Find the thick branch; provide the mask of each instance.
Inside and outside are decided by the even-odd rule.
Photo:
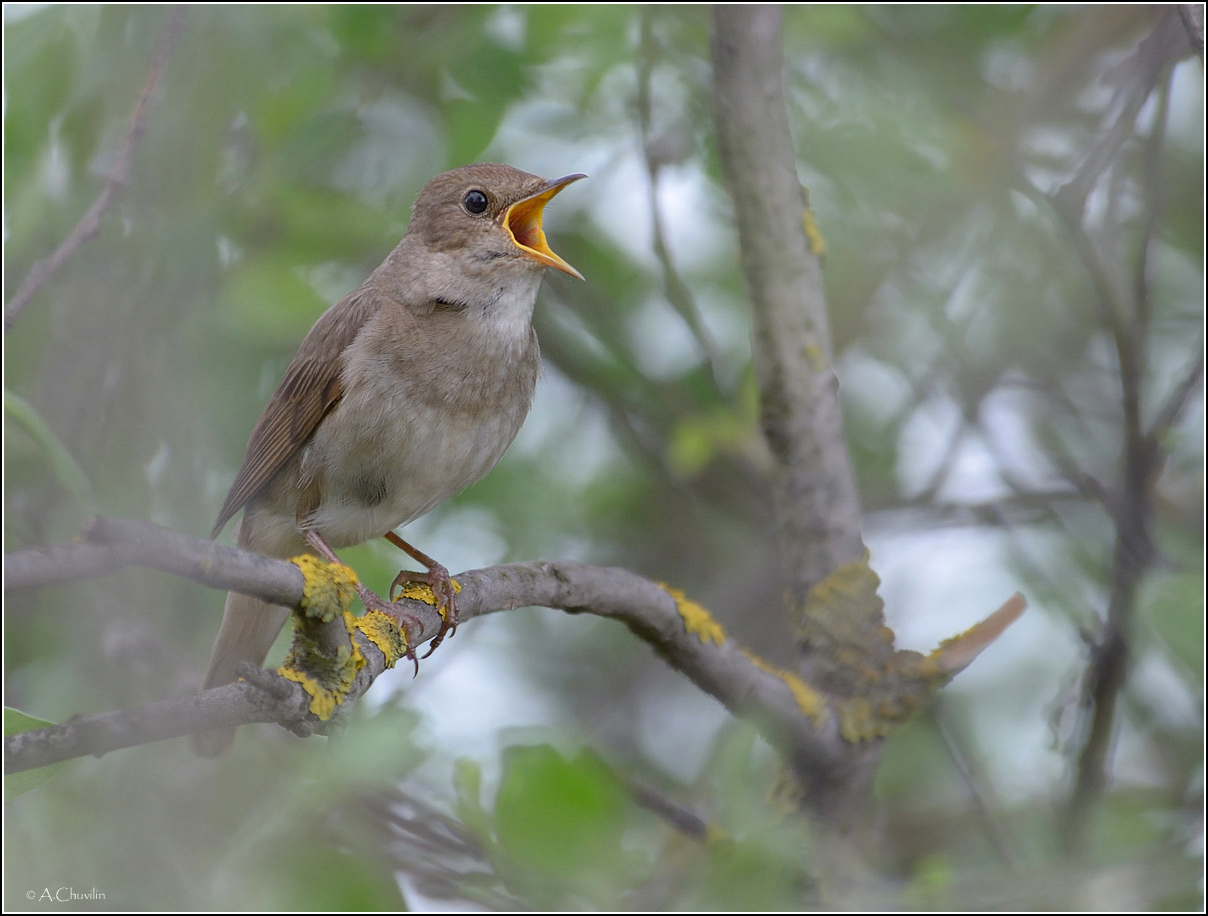
[[[834,766],[841,743],[833,718],[820,730],[804,717],[786,681],[759,668],[732,640],[716,646],[687,631],[672,596],[658,585],[626,571],[569,562],[516,564],[460,574],[459,612],[463,620],[504,609],[540,605],[617,619],[649,643],[671,664],[738,714],[752,715],[762,723],[769,738],[809,765]],[[293,607],[302,598],[303,576],[293,564],[183,535],[146,523],[121,520],[95,520],[89,524],[87,543],[18,552],[5,558],[6,589],[14,579],[26,586],[80,578],[70,565],[83,555],[93,571],[110,572],[129,564],[165,570],[217,588],[234,589]],[[226,726],[273,720],[297,731],[312,731],[318,723],[307,721],[308,696],[298,686],[267,675],[188,697],[88,718],[6,739],[6,772],[15,772],[75,757]],[[360,644],[369,661],[346,702],[357,699],[385,668],[381,654],[365,640]],[[423,621],[417,643],[434,638],[441,623],[431,605],[406,600],[399,607]]]
[[[780,548],[789,584],[799,601],[833,569],[858,560],[863,553],[857,496],[844,438],[820,266],[809,248],[802,221],[805,204],[797,173],[782,89],[781,12],[777,6],[717,6],[713,13],[712,46],[719,153],[738,228],[744,276],[752,305],[754,361],[760,388],[763,430],[776,460],[776,501]]]
[[[1179,4],[1178,9],[1181,20],[1187,33],[1189,41],[1203,62],[1205,45],[1204,37],[1205,31],[1204,23],[1205,11],[1203,4]]]
[[[294,564],[186,535],[148,523],[118,519],[93,518],[84,525],[83,541],[75,541],[44,548],[30,548],[4,556],[4,593],[114,573],[130,565],[159,569],[213,587],[249,594],[288,607],[297,606],[302,597],[303,576]]]
[[[668,589],[621,569],[596,567],[574,562],[532,562],[476,570],[458,575],[460,616],[464,620],[501,610],[537,605],[617,619],[646,642],[670,664],[737,714],[754,718],[768,739],[787,755],[806,783],[843,786],[852,757],[866,755],[875,744],[854,747],[841,736],[834,709],[824,705],[813,711],[803,710],[802,692],[810,689],[751,655],[723,634],[696,605],[694,617]],[[212,729],[257,722],[276,722],[304,736],[327,727],[308,712],[311,699],[297,683],[248,667],[244,681],[190,696],[87,718],[5,738],[5,768],[10,774],[88,754],[98,755],[120,748]],[[126,564],[166,570],[213,587],[236,590],[294,607],[303,597],[303,575],[295,564],[221,546],[142,522],[98,519],[88,524],[89,543],[18,552],[5,558],[6,572],[46,582],[80,578],[68,565],[79,557],[78,547],[107,551],[90,557],[92,567],[106,573]],[[939,668],[954,675],[1022,610],[1022,601],[1014,598],[987,621],[941,647],[935,655]],[[357,700],[386,668],[384,655],[359,632],[356,639],[367,661],[340,708]],[[431,604],[400,599],[400,610],[421,620],[415,643],[431,640],[442,622]],[[103,569],[96,556],[107,557],[114,565]],[[815,813],[831,815],[820,801]]]

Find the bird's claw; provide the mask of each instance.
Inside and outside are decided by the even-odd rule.
[[[404,638],[405,646],[404,657],[413,662],[414,668],[413,678],[419,673],[418,658],[414,650],[415,640],[411,632],[422,632],[422,621],[410,614],[404,613],[394,602],[386,602],[363,585],[357,584],[357,593],[366,609],[380,611],[396,621]]]
[[[441,627],[431,642],[428,650],[423,658],[429,657],[441,643],[445,637],[455,635],[458,621],[458,608],[456,592],[446,567],[435,562],[428,572],[422,573],[410,570],[401,570],[392,583],[389,592],[393,598],[396,587],[402,589],[407,583],[420,582],[428,585],[432,590],[436,605],[436,609],[442,619]]]

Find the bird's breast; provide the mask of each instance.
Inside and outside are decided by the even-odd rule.
[[[301,455],[301,477],[305,486],[314,485],[320,494],[319,505],[308,521],[336,548],[375,538],[432,510],[436,505],[482,478],[495,466],[515,437],[528,413],[540,367],[535,352],[522,359],[468,361],[433,372],[377,361],[375,366],[351,365],[344,381],[344,397],[323,421]]]

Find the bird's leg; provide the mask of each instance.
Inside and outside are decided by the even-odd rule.
[[[410,625],[414,627],[416,632],[422,632],[422,621],[413,615],[404,612],[391,602],[386,602],[358,581],[355,590],[367,610],[378,610],[396,621],[403,632],[406,640],[406,657],[414,663],[416,673],[418,673],[418,659],[413,648],[415,643]],[[327,542],[316,531],[299,526],[300,533],[317,553],[329,562],[344,565]]]
[[[427,584],[432,588],[438,613],[445,608],[440,629],[430,644],[429,649],[424,658],[430,656],[447,635],[451,636],[455,633],[458,620],[458,608],[456,595],[447,568],[437,562],[410,544],[395,532],[391,531],[385,534],[386,539],[401,549],[415,560],[427,567],[428,573],[420,573],[409,570],[401,570],[391,585],[390,593],[392,597],[395,588],[400,587],[409,582],[421,582]]]

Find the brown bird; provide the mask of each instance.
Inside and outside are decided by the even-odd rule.
[[[252,432],[243,464],[226,498],[212,536],[216,536],[241,507],[245,510],[238,537],[240,548],[285,558],[309,551],[335,560],[333,549],[385,536],[428,568],[427,574],[402,571],[393,586],[412,579],[430,583],[446,616],[433,648],[456,623],[456,599],[445,568],[406,543],[394,531],[488,474],[512,442],[529,410],[540,368],[538,342],[530,321],[545,267],[584,278],[549,248],[542,227],[543,207],[581,173],[549,181],[505,165],[481,164],[454,169],[431,180],[420,190],[405,237],[363,284],[324,313],[307,335]],[[202,689],[233,683],[240,663],[261,665],[290,611],[231,591]],[[224,752],[234,740],[234,728],[195,735],[197,752],[211,756]],[[368,606],[389,607],[362,586],[357,591]]]

